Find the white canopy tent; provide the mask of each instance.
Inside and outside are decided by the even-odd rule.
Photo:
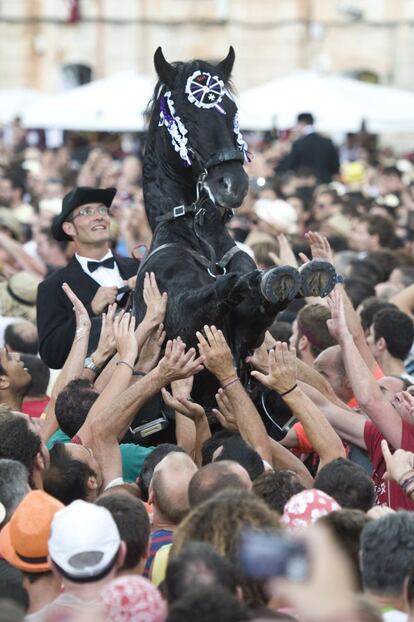
[[[240,124],[244,129],[263,130],[275,127],[283,129],[292,127],[299,112],[310,112],[314,114],[319,129],[330,132],[358,131],[364,121],[368,131],[375,133],[402,133],[414,132],[414,93],[404,90],[367,83],[347,78],[330,76],[304,71],[299,71],[288,77],[276,80],[242,92],[239,101]]]
[[[7,124],[13,121],[16,117],[20,117],[27,108],[45,98],[45,94],[39,91],[25,88],[18,88],[14,89],[0,89],[0,124]]]
[[[154,89],[154,79],[147,76],[139,75],[132,71],[128,71],[78,87],[47,98],[26,109],[22,119],[23,125],[28,128],[55,129],[85,131],[140,131],[144,129],[144,119],[143,114]]]

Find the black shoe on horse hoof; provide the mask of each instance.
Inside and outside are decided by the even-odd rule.
[[[290,266],[279,266],[270,269],[263,273],[261,277],[260,286],[261,293],[267,301],[275,304],[286,300],[290,301],[294,299],[301,288],[302,282],[301,277],[297,269]]]
[[[302,265],[299,271],[302,282],[300,289],[301,295],[305,297],[325,297],[332,291],[336,283],[336,272],[334,266],[328,262],[315,260]]]

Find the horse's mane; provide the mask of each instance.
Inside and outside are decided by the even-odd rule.
[[[184,90],[186,81],[188,77],[197,70],[209,72],[213,75],[218,75],[223,81],[228,92],[234,97],[236,96],[236,91],[232,81],[224,76],[215,65],[212,65],[205,61],[199,60],[194,60],[187,62],[173,62],[171,64],[177,72],[176,81],[181,80],[183,87],[182,92],[184,100]],[[151,119],[154,113],[158,115],[159,111],[157,104],[161,95],[170,89],[159,79],[156,84],[151,98],[148,104],[145,112],[145,116],[147,119]]]

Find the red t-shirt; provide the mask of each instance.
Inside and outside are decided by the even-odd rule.
[[[401,488],[396,482],[387,480],[383,477],[386,469],[381,447],[381,441],[385,438],[371,421],[366,421],[364,428],[364,438],[372,465],[373,470],[372,475],[376,491],[376,501],[377,505],[385,505],[395,510],[405,509],[404,510],[414,511],[414,503],[406,496]],[[402,419],[402,435],[401,448],[413,452],[414,450],[414,427]]]
[[[22,408],[22,412],[32,417],[36,418],[41,416],[44,412],[50,400],[50,398],[46,396],[43,400],[30,400],[30,399],[23,401]]]
[[[305,432],[303,426],[299,421],[292,426],[296,434],[298,441],[297,449],[302,453],[309,454],[314,452],[312,445],[311,445]],[[384,374],[382,370],[377,363],[372,373],[374,377],[377,381],[383,378]],[[359,405],[355,397],[352,397],[347,404],[348,408],[354,409],[358,408]]]

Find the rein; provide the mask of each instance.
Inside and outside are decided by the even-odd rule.
[[[198,226],[203,226],[206,210],[202,205],[205,200],[201,196],[201,192],[207,172],[205,169],[198,178],[196,188],[196,199],[190,206],[180,205],[175,207],[169,212],[157,218],[158,223],[153,235],[154,239],[161,226],[166,223],[188,215],[193,215],[193,231],[195,236],[201,244],[205,245],[209,252],[210,258],[197,251],[173,242],[164,244],[152,250],[145,256],[138,269],[138,275],[141,273],[148,262],[154,255],[166,249],[172,249],[183,250],[187,253],[200,265],[207,270],[208,274],[214,279],[221,275],[225,275],[227,271],[227,267],[233,257],[240,249],[235,245],[225,253],[218,262],[214,248],[197,230]],[[222,219],[224,223],[231,218],[233,214],[233,209],[226,209]]]

